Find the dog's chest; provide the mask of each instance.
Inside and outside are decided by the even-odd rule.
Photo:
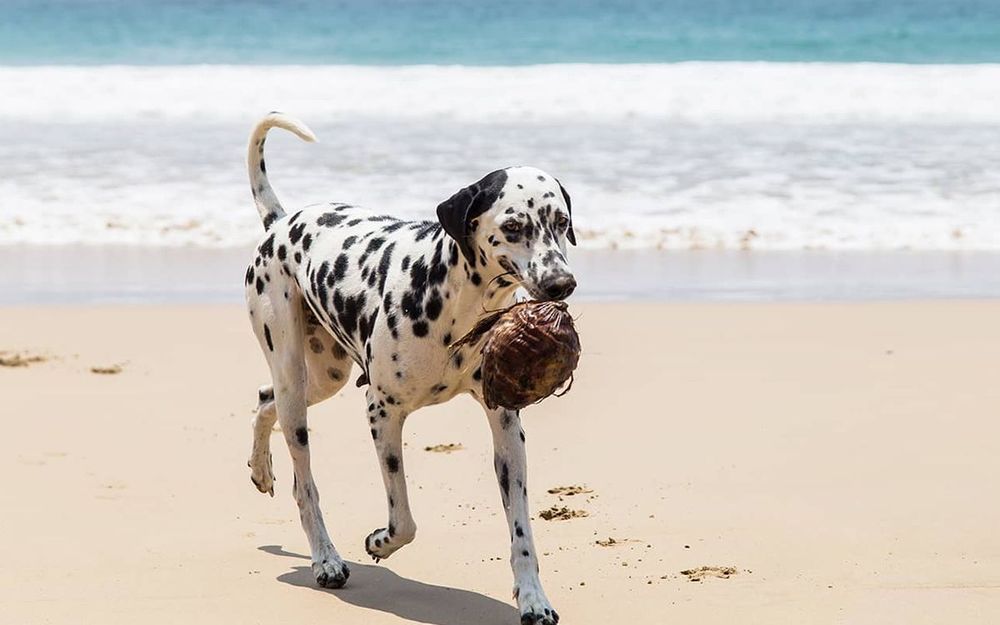
[[[392,340],[385,333],[373,338],[376,345],[370,367],[371,381],[383,391],[392,394],[410,409],[414,410],[420,407],[444,402],[461,393],[478,389],[481,357],[478,351],[468,347],[451,349],[450,325],[432,326],[427,336],[417,340],[412,339],[399,341]]]

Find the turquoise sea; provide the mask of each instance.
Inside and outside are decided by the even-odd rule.
[[[686,61],[789,61],[939,63],[1000,62],[1000,3],[990,0],[514,0],[503,2],[468,0],[363,0],[268,2],[251,1],[49,0],[4,0],[0,32],[0,64],[177,64],[200,63],[275,64],[426,64],[509,65],[549,63],[656,63]]]

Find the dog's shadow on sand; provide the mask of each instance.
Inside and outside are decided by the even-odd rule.
[[[428,584],[401,577],[383,566],[348,562],[351,573],[347,586],[340,589],[328,589],[317,586],[308,562],[308,556],[286,551],[279,545],[264,545],[260,550],[273,555],[306,560],[306,566],[293,566],[292,570],[277,577],[278,581],[324,593],[356,606],[389,613],[411,621],[436,625],[505,625],[518,622],[519,614],[513,606],[475,592]]]

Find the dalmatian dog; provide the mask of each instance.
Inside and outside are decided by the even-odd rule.
[[[523,624],[555,625],[559,619],[541,585],[528,508],[525,436],[517,410],[489,409],[483,401],[479,351],[472,347],[452,348],[453,343],[467,333],[482,314],[511,305],[520,287],[539,300],[562,300],[577,286],[566,259],[566,242],[575,244],[569,195],[553,176],[532,167],[515,167],[494,171],[438,205],[436,221],[407,221],[342,203],[314,205],[287,216],[267,179],[263,151],[267,130],[280,127],[311,143],[316,138],[301,121],[273,112],[254,127],[248,149],[248,167],[253,196],[265,230],[244,280],[251,323],[269,367],[272,384],[259,388],[250,460],[251,478],[259,491],[274,495],[269,433],[278,419],[290,452],[294,473],[293,492],[311,551],[312,569],[318,585],[335,589],[344,585],[351,573],[327,534],[311,469],[307,407],[335,395],[348,381],[353,366],[360,367],[358,386],[366,386],[367,414],[389,505],[387,525],[368,534],[364,549],[378,562],[415,539],[416,527],[408,502],[401,439],[404,420],[415,410],[468,393],[482,404],[492,431],[494,464],[510,534],[514,592]]]

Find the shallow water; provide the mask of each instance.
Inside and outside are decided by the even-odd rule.
[[[591,251],[573,250],[569,256],[580,286],[572,300],[683,301],[809,301],[966,298],[975,299],[1000,297],[1000,253],[908,252],[725,252]],[[252,254],[251,249],[149,248],[122,246],[0,246],[0,305],[147,303],[242,303],[245,267]]]

